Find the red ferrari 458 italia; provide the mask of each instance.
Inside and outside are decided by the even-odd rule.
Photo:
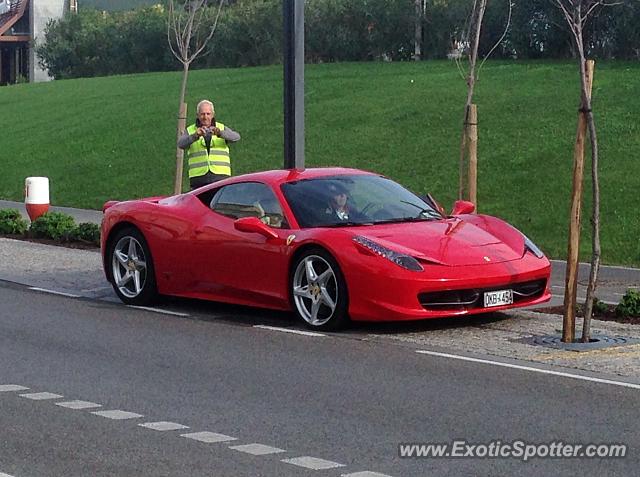
[[[169,197],[105,203],[102,227],[102,249],[105,274],[119,297],[125,304],[148,305],[160,294],[194,298],[283,310],[293,310],[305,324],[314,329],[337,329],[351,320],[385,321],[422,319],[482,313],[541,303],[550,300],[550,263],[538,247],[521,232],[498,218],[474,213],[474,204],[458,200],[450,216],[429,196],[421,198],[390,179],[370,172],[339,167],[298,170],[277,170],[232,177],[184,194]]]

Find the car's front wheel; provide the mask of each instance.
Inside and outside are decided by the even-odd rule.
[[[149,305],[157,298],[157,292],[154,268],[150,251],[146,241],[140,231],[132,227],[128,227],[118,232],[109,243],[108,254],[108,263],[111,268],[111,282],[115,292],[124,303],[134,305]]]
[[[341,328],[347,324],[348,320],[347,310],[348,302],[347,290],[345,280],[335,259],[328,253],[321,249],[313,249],[305,252],[295,262],[290,286],[295,312],[304,322],[308,326],[315,329],[329,330]]]

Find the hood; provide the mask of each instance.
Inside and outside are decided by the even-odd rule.
[[[479,265],[491,263],[497,263],[520,259],[524,252],[524,240],[518,232],[505,224],[504,234],[509,235],[509,245],[495,235],[495,227],[491,227],[493,233],[475,224],[458,218],[439,221],[418,222],[395,224],[387,224],[383,226],[373,226],[362,231],[362,235],[374,240],[380,244],[397,251],[411,255],[419,259],[450,266],[469,265]]]

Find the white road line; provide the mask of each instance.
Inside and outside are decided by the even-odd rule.
[[[386,474],[383,474],[375,472],[367,471],[362,471],[364,472],[360,472],[345,474],[341,474],[341,477],[393,477]]]
[[[182,429],[188,429],[189,427],[184,425],[172,422],[162,421],[157,422],[150,422],[138,424],[138,426],[158,431],[166,431]]]
[[[54,403],[59,406],[71,409],[78,410],[101,407],[101,405],[96,403],[86,401],[76,400],[72,400],[74,401],[60,402]]]
[[[228,436],[223,434],[214,433],[212,432],[204,431],[202,432],[191,433],[185,434],[181,434],[181,436],[186,438],[195,440],[207,443],[213,443],[226,442],[230,441],[237,440],[237,438]]]
[[[252,444],[233,446],[229,446],[230,449],[258,456],[279,453],[286,452],[286,450],[281,449],[257,443],[252,443]]]
[[[91,292],[95,292],[105,290],[110,290],[113,288],[109,286],[100,286],[102,287],[98,287],[87,289],[83,289],[80,291],[88,293]]]
[[[321,333],[306,331],[292,329],[277,327],[262,325],[255,325],[252,327],[257,328],[264,329],[273,331],[277,331],[308,336],[317,336],[321,337],[326,335]]]
[[[8,474],[2,473],[0,471],[0,477],[14,477]]]
[[[109,410],[107,411],[95,411],[90,413],[93,414],[110,419],[116,420],[133,419],[143,417],[142,415],[135,413],[119,410]]]
[[[78,298],[81,296],[80,295],[63,292],[52,290],[36,287],[29,287],[30,290],[32,290],[51,294],[63,296],[73,298]]]
[[[10,384],[6,384],[8,385],[0,385],[0,392],[20,391],[27,390],[30,388],[18,385]]]
[[[322,459],[312,457],[308,456],[304,456],[300,457],[280,460],[283,462],[302,467],[314,470],[322,470],[340,467],[344,467],[346,465]]]
[[[28,399],[35,400],[45,400],[56,399],[64,397],[64,396],[57,394],[46,392],[40,392],[38,393],[34,393],[20,394],[21,397],[24,397]]]
[[[640,384],[629,383],[625,382],[592,377],[576,374],[549,370],[532,367],[482,359],[444,353],[422,350],[416,350],[416,353],[455,359],[510,368],[558,376],[587,381],[605,384],[608,384],[636,389],[640,389]]]
[[[157,308],[142,306],[126,305],[131,308],[143,310],[157,313],[162,314],[185,317],[189,317],[190,315],[186,313],[176,312],[168,310],[165,310]]]

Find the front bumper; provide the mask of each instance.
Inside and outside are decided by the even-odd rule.
[[[352,319],[358,321],[393,321],[425,319],[486,313],[539,304],[551,300],[550,283],[551,266],[547,258],[539,259],[527,253],[522,259],[507,262],[468,266],[458,266],[426,265],[424,272],[410,272],[392,264],[375,271],[368,271],[358,268],[351,273],[346,273],[349,295],[349,313]],[[514,289],[514,304],[485,307],[482,298],[485,291]],[[464,298],[455,304],[432,306],[436,294],[449,297],[457,295]],[[540,284],[537,291],[527,285],[536,282]],[[470,292],[478,292],[474,300],[468,299]],[[517,294],[516,290],[531,292]]]

